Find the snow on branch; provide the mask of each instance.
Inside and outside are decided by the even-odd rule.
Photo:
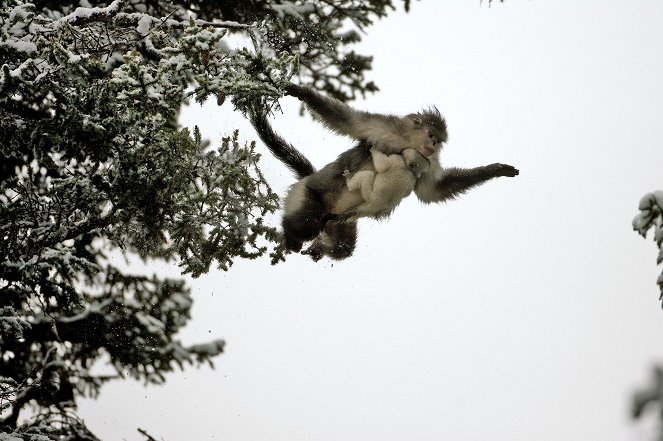
[[[245,30],[252,29],[253,25],[244,24],[233,21],[216,21],[212,22],[199,19],[191,19],[187,21],[180,21],[173,19],[153,17],[147,14],[133,12],[135,13],[119,13],[114,19],[115,25],[130,26],[138,26],[138,32],[144,35],[149,27],[166,27],[172,29],[183,29],[189,26],[194,25],[203,28],[219,28],[235,30]]]
[[[197,19],[198,20],[191,19],[188,21],[180,21],[173,19],[164,19],[153,17],[147,14],[135,12],[133,13],[124,13],[120,12],[125,0],[116,0],[106,7],[93,7],[91,8],[79,7],[72,13],[58,20],[56,23],[67,23],[74,26],[84,25],[93,22],[113,22],[118,25],[140,25],[142,29],[145,29],[145,24],[164,26],[175,29],[182,29],[192,24],[201,27],[207,27],[243,30],[251,28],[251,25],[243,24],[233,21],[223,21],[213,22]]]
[[[72,25],[79,25],[95,21],[108,21],[119,12],[125,0],[114,0],[108,7],[93,7],[91,8],[79,7],[72,13],[59,20],[59,21],[68,23]]]
[[[633,218],[633,228],[645,237],[648,231],[653,227],[655,232],[655,241],[660,245],[663,240],[663,191],[657,191],[647,194],[642,198],[639,204],[640,213]]]
[[[654,229],[654,239],[659,247],[659,254],[657,258],[657,264],[663,263],[663,191],[658,190],[645,195],[641,200],[639,206],[640,213],[634,217],[632,224],[634,229],[645,238],[649,230]],[[660,286],[661,294],[660,298],[663,302],[663,273],[657,278],[657,284]]]

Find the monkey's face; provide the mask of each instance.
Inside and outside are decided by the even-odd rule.
[[[429,163],[410,162],[407,165],[410,170],[415,177],[418,178],[426,172],[429,168]]]
[[[424,156],[428,158],[441,149],[442,145],[447,139],[446,123],[437,109],[432,108],[410,116],[413,126],[411,141],[411,146],[421,153]]]
[[[411,147],[414,148],[425,157],[429,157],[441,149],[443,138],[441,134],[436,132],[433,127],[428,126],[424,124],[418,119],[414,119],[414,128],[411,138]]]

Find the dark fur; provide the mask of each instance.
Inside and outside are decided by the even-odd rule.
[[[284,234],[285,245],[287,249],[297,252],[301,250],[303,243],[312,240],[318,236],[323,229],[327,221],[325,217],[327,213],[323,199],[320,193],[315,192],[306,187],[305,201],[297,211],[290,213],[285,213],[282,219],[282,226]]]
[[[307,182],[307,187],[314,192],[332,197],[340,192],[340,190],[346,186],[346,180],[344,176],[344,171],[355,172],[371,157],[370,146],[361,141],[358,145],[344,152],[334,161],[330,163],[314,174],[310,176]],[[334,200],[327,198],[327,208],[331,211]]]
[[[341,260],[351,256],[356,246],[357,234],[357,226],[356,222],[327,222],[321,234],[317,236],[311,246],[302,253],[308,255],[316,262],[326,255],[336,260]]]

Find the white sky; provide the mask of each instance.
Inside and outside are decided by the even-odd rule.
[[[422,206],[413,197],[402,204],[388,222],[361,221],[357,254],[344,262],[313,262],[300,255],[272,268],[267,259],[238,263],[227,273],[216,270],[192,282],[195,294],[194,316],[182,338],[192,343],[219,337],[227,340],[226,353],[217,359],[217,369],[192,369],[171,376],[165,387],[146,387],[130,380],[106,386],[98,401],[85,401],[80,413],[104,440],[139,439],[136,426],[163,440],[314,441],[464,440],[531,441],[645,440],[653,434],[653,424],[633,424],[628,417],[631,393],[650,379],[652,363],[663,360],[663,312],[659,307],[655,243],[638,236],[630,227],[642,194],[663,188],[663,56],[663,3],[659,0],[514,0],[481,7],[478,1],[414,1],[410,14],[395,13],[370,28],[359,51],[375,55],[372,74],[382,91],[354,105],[367,110],[404,114],[434,103],[447,118],[451,138],[442,155],[443,165],[472,167],[501,161],[520,168],[520,176],[492,181],[445,205]],[[295,99],[282,99],[284,112],[273,120],[277,131],[322,166],[352,144],[328,133],[309,118],[299,118]],[[198,123],[206,136],[214,140],[238,127],[243,141],[257,139],[250,126],[235,115],[229,105],[192,106],[182,117],[185,124]],[[261,145],[268,179],[282,195],[295,180]]]

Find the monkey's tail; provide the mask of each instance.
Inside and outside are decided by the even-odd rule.
[[[253,108],[249,113],[250,119],[260,138],[268,148],[273,155],[282,162],[300,179],[315,173],[315,168],[309,160],[298,150],[275,133],[268,121],[266,113],[261,109]]]

